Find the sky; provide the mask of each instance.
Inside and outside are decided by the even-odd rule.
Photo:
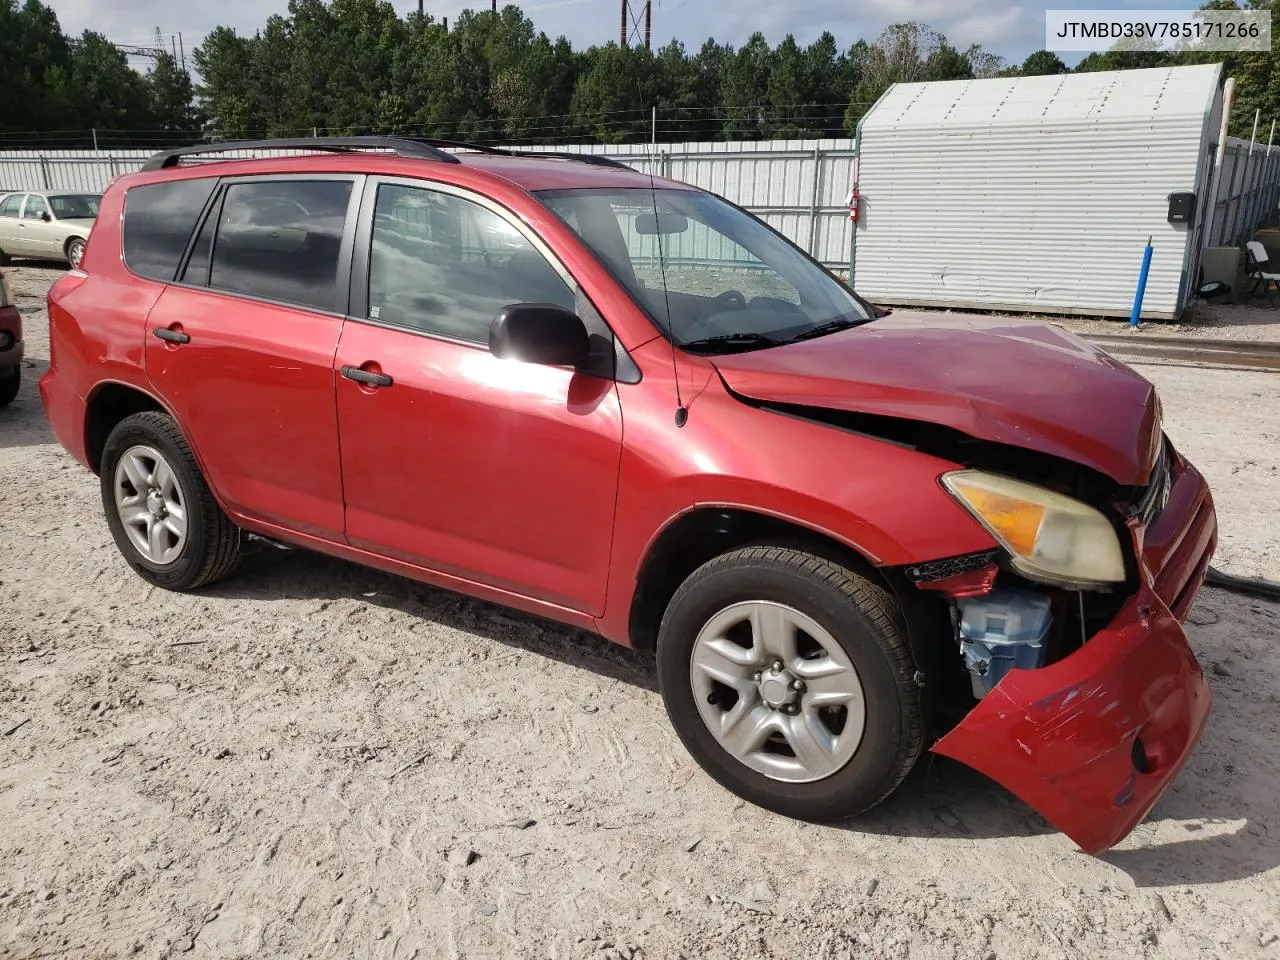
[[[675,36],[695,51],[708,36],[737,46],[758,30],[774,45],[790,31],[804,44],[829,29],[843,48],[860,39],[873,40],[888,24],[912,20],[922,21],[944,34],[952,45],[962,50],[974,42],[1017,63],[1044,45],[1045,8],[1192,9],[1200,4],[1169,0],[869,0],[654,0],[654,45],[660,47]],[[285,13],[288,0],[220,0],[216,4],[194,0],[45,0],[57,13],[65,33],[76,35],[91,28],[117,43],[151,45],[157,26],[165,38],[181,32],[188,55],[204,34],[220,24],[250,35],[272,13]],[[621,0],[529,0],[519,4],[539,29],[554,37],[564,34],[579,48],[618,39]],[[487,0],[424,0],[426,11],[438,17],[455,17],[463,8],[487,7]],[[418,0],[391,0],[401,15],[416,9]],[[1072,64],[1080,55],[1062,58]]]

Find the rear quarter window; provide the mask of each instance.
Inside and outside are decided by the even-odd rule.
[[[132,272],[141,276],[166,282],[172,281],[191,233],[217,182],[215,178],[200,178],[137,186],[126,191],[123,226],[123,248],[125,263]]]

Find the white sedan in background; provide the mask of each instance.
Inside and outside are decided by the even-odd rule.
[[[100,198],[99,194],[59,192],[15,192],[0,196],[0,265],[4,265],[13,257],[59,260],[67,261],[73,268],[79,266],[84,247],[97,215]]]

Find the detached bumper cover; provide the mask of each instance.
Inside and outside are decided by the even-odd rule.
[[[1185,764],[1203,731],[1212,698],[1181,624],[1201,584],[1216,542],[1216,524],[1211,497],[1201,476],[1187,464],[1179,476],[1164,514],[1147,531],[1133,531],[1141,560],[1143,585],[1108,626],[1067,658],[1041,670],[1014,670],[953,730],[932,747],[934,751],[974,767],[1022,799],[1087,852],[1096,854],[1118,843],[1141,822]]]

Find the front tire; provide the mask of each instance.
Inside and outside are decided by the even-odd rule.
[[[162,588],[178,591],[195,589],[228,575],[239,560],[241,543],[240,530],[225,516],[200,472],[186,440],[171,417],[159,412],[144,412],[124,418],[113,430],[106,441],[100,465],[100,484],[103,506],[112,535],[128,563],[143,579]]]
[[[664,616],[658,640],[659,683],[669,717],[689,752],[716,781],[745,800],[789,817],[822,823],[852,817],[878,804],[896,789],[924,751],[921,696],[902,618],[889,593],[845,566],[801,550],[778,546],[752,546],[721,555],[696,570],[677,591]]]

